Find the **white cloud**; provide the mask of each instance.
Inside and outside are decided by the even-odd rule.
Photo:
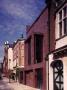
[[[36,16],[38,16],[38,12],[41,10],[38,9],[37,2],[36,0],[28,0],[30,1],[26,0],[2,0],[2,4],[1,2],[0,7],[4,9],[4,12],[5,10],[10,17],[12,17],[10,16],[14,17],[14,21],[13,19],[9,19],[12,20],[12,22],[11,22],[8,20],[6,22],[6,27],[2,26],[1,24],[0,29],[1,30],[6,31],[10,34],[14,34],[17,30],[20,31],[24,29],[24,26],[25,28],[27,24],[31,24]],[[6,18],[8,19],[10,18]]]
[[[0,31],[2,31],[1,34],[2,32],[1,37],[2,41],[0,40],[2,43],[7,39],[8,41],[10,38],[10,41],[17,37],[19,33],[20,34],[24,33],[25,35],[25,29],[26,25],[31,24],[32,24],[33,20],[34,22],[35,16],[36,18],[42,9],[43,8],[41,0],[0,0],[0,11],[1,15],[0,20],[1,18],[0,22],[1,20],[0,25]],[[3,54],[3,45],[2,47],[0,43],[0,60],[2,60]],[[38,1],[40,5],[38,7]],[[2,38],[2,34],[6,36],[4,36]],[[7,34],[8,35],[5,35],[5,31]],[[13,36],[15,37],[10,37]]]
[[[10,2],[6,3],[5,2],[4,6],[2,6],[8,13],[14,16],[19,16],[17,17],[23,18],[27,20],[31,20],[32,19],[31,14],[31,12],[28,12],[29,8],[31,11],[31,9],[30,5],[25,4],[21,6],[20,4],[15,2],[16,3]],[[30,15],[28,14],[30,13]],[[32,10],[33,10],[33,9],[32,8]]]
[[[12,1],[14,0],[2,0],[4,1],[2,7],[3,8],[10,14],[14,16],[18,16],[20,18],[24,18],[26,20],[32,20],[34,16],[35,17],[37,14],[38,16],[38,11],[40,11],[38,8],[37,3],[36,5],[37,1],[35,0],[28,0],[30,1],[26,0],[21,0],[23,1],[19,0],[20,1],[16,0]]]

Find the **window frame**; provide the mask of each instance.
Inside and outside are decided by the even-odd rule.
[[[67,35],[67,27],[66,25],[66,30],[64,30],[64,20],[66,20],[67,21],[67,4],[66,4],[56,13],[56,17],[55,28],[56,37],[56,41],[57,40]],[[66,17],[64,14],[64,9],[66,6]],[[60,13],[62,10],[62,16],[61,14],[62,17],[60,19]],[[59,26],[61,22],[62,24],[62,28],[60,29],[59,28],[61,27]],[[57,37],[57,32],[58,32],[58,36]],[[58,31],[56,31],[57,30],[58,28]],[[62,29],[62,32],[61,30]],[[67,23],[67,22],[66,22],[66,23]]]

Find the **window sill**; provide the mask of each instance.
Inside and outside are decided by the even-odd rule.
[[[61,39],[62,39],[67,36],[67,34],[64,35],[57,39],[55,40],[57,41]]]

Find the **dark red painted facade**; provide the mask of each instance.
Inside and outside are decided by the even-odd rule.
[[[63,1],[59,0],[46,0],[46,2],[48,10],[48,32],[49,36],[48,34],[49,42],[49,52],[51,52],[55,50],[56,41],[55,36],[55,26],[56,22],[55,24],[56,15],[57,11],[67,2],[67,0],[61,0]],[[56,5],[58,2],[59,4],[56,6]]]
[[[27,30],[27,38],[25,42],[25,71],[24,69],[25,73],[25,84],[30,86],[33,87],[38,88],[42,88],[42,90],[46,90],[46,85],[47,87],[46,82],[46,59],[45,59],[48,52],[48,12],[47,8],[45,8],[40,15],[32,25],[33,26],[28,27]],[[35,41],[36,39],[35,38],[36,36],[40,38],[40,37],[42,38],[38,40],[43,40],[41,42],[43,43],[39,45],[43,45],[42,46],[41,50],[42,49],[43,50],[38,51],[43,53],[40,53],[43,55],[40,55],[36,50],[35,45]],[[35,56],[38,55],[38,54],[41,56],[40,61],[39,61],[35,59],[39,57]],[[39,43],[38,41],[37,43]],[[37,46],[39,47],[41,46]]]

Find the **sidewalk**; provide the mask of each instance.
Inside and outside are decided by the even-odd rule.
[[[8,78],[4,78],[4,81],[8,83],[9,87],[12,87],[13,89],[14,90],[41,90],[39,89],[33,88],[19,83],[17,82],[13,82],[9,83],[9,79]]]

